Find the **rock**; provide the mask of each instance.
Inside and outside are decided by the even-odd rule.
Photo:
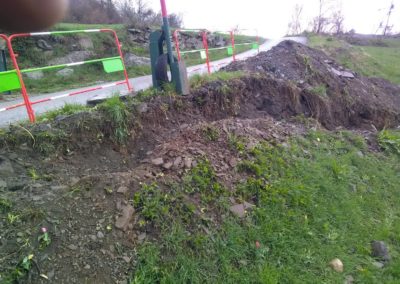
[[[237,160],[235,158],[231,158],[229,161],[229,165],[233,168],[235,168],[237,165]]]
[[[390,258],[389,250],[385,242],[381,241],[373,241],[371,244],[371,251],[372,257],[385,261],[390,261],[391,257]]]
[[[39,80],[43,78],[44,77],[44,73],[41,71],[33,71],[35,72],[31,72],[25,73],[28,78],[32,80]]]
[[[146,239],[147,235],[146,233],[143,233],[138,236],[138,241],[141,242],[142,242]]]
[[[382,269],[384,267],[384,263],[378,262],[373,262],[373,266],[379,269]]]
[[[329,264],[332,269],[339,273],[342,273],[344,270],[344,266],[341,260],[336,258],[337,259],[333,259]]]
[[[103,239],[104,237],[104,235],[100,230],[97,234],[97,238],[99,239]]]
[[[91,267],[88,263],[87,265],[85,265],[84,269],[89,270],[91,269]]]
[[[129,190],[129,188],[125,186],[121,186],[117,191],[117,193],[124,194],[126,194]]]
[[[50,189],[52,191],[61,191],[68,190],[69,188],[69,187],[64,185],[60,185],[58,186],[51,186]]]
[[[122,258],[125,262],[129,264],[131,260],[132,259],[126,256],[123,256]]]
[[[333,73],[338,76],[341,77],[353,79],[355,78],[354,74],[350,72],[346,71],[341,71],[334,69],[336,68],[331,68],[332,73]]]
[[[6,189],[7,187],[7,183],[2,179],[0,179],[0,191],[2,189]]]
[[[182,159],[181,157],[177,157],[174,161],[173,164],[173,166],[175,169],[179,169],[181,167],[182,163]]]
[[[79,62],[84,61],[91,57],[93,54],[93,52],[91,51],[73,51],[66,55],[66,56],[53,59],[49,61],[49,65],[58,65],[62,64]]]
[[[74,74],[74,70],[71,68],[66,68],[61,70],[60,70],[56,72],[56,75],[60,77],[68,77]]]
[[[190,158],[186,157],[184,160],[184,165],[186,169],[191,169],[192,167],[192,162],[193,162],[192,158]]]
[[[124,231],[128,228],[129,223],[131,220],[135,211],[133,207],[130,205],[126,205],[122,210],[122,216],[118,217],[115,224],[116,228],[117,228]]]
[[[125,65],[128,67],[137,66],[142,65],[149,66],[151,65],[151,61],[150,58],[145,57],[141,57],[131,53],[127,53],[124,58]]]
[[[45,51],[49,51],[53,50],[53,47],[43,39],[39,39],[36,43],[37,47]]]
[[[94,45],[92,40],[89,38],[81,38],[79,41],[79,43],[82,49],[94,49]]]
[[[67,248],[73,251],[74,251],[78,249],[78,247],[72,244],[67,247]]]
[[[14,169],[10,161],[6,157],[2,156],[0,156],[0,177],[6,178],[12,176],[14,173]]]
[[[246,214],[246,212],[245,208],[243,204],[237,204],[235,205],[234,205],[230,207],[230,211],[235,215],[240,218],[244,218]]]
[[[257,207],[255,205],[247,202],[244,202],[243,205],[245,209],[246,210],[250,210],[254,208],[255,207]]]
[[[353,276],[351,275],[349,275],[345,277],[345,279],[344,284],[353,284],[355,280]]]
[[[167,170],[171,169],[173,165],[173,163],[172,162],[168,162],[168,163],[163,164],[163,168]]]
[[[156,166],[160,166],[164,164],[164,162],[163,158],[158,158],[151,160],[151,163]]]
[[[146,103],[140,103],[142,104],[138,105],[137,110],[138,112],[142,114],[142,113],[146,113],[147,112],[149,108],[148,109],[148,104]]]

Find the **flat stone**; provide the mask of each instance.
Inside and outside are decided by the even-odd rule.
[[[130,205],[126,205],[122,210],[122,216],[118,217],[116,222],[115,224],[116,228],[117,228],[124,231],[128,228],[129,223],[131,220],[135,211],[133,207]]]
[[[74,251],[78,249],[78,247],[72,244],[67,247],[67,248],[73,251]]]
[[[0,177],[9,177],[13,175],[14,173],[14,169],[9,159],[5,158],[7,157],[0,156]]]
[[[97,238],[102,239],[104,238],[104,235],[100,230],[97,234]]]
[[[172,162],[168,162],[168,163],[163,164],[163,168],[167,170],[171,169],[173,165],[173,163]]]
[[[350,72],[346,71],[341,71],[334,69],[336,68],[331,68],[332,73],[333,73],[338,76],[341,77],[348,78],[352,79],[355,78],[354,74]]]
[[[230,211],[235,215],[240,218],[244,218],[246,214],[246,212],[245,208],[243,204],[237,204],[235,205],[234,205],[230,207]]]
[[[118,188],[117,193],[124,194],[126,194],[128,192],[129,188],[125,186],[122,186]]]
[[[181,167],[182,163],[182,157],[178,157],[174,160],[173,165],[173,167],[177,169]]]
[[[379,268],[377,269],[382,269],[384,267],[384,263],[378,262],[373,262],[374,267]]]
[[[386,261],[390,261],[391,257],[390,258],[389,250],[385,242],[381,241],[373,241],[371,244],[371,251],[372,257],[382,260]]]
[[[122,258],[125,262],[129,264],[131,260],[132,259],[126,256],[123,256]]]
[[[243,203],[245,210],[250,210],[254,208],[255,207],[257,207],[255,205],[247,202],[245,202]]]
[[[60,77],[68,77],[74,74],[74,70],[71,68],[66,68],[61,70],[60,70],[56,72],[56,75]]]
[[[151,160],[151,163],[156,166],[160,166],[164,164],[164,162],[163,158],[158,158]]]
[[[337,259],[333,259],[329,264],[332,269],[339,273],[342,273],[344,270],[344,266],[341,260],[336,258]]]
[[[355,280],[353,276],[351,275],[347,275],[349,276],[346,276],[344,283],[345,284],[353,284]]]
[[[184,164],[186,169],[191,169],[192,167],[193,159],[191,158],[186,157],[184,160]]]

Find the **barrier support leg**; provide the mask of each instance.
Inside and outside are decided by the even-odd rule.
[[[129,77],[127,71],[126,66],[124,62],[124,59],[122,51],[120,42],[116,33],[114,30],[105,29],[100,31],[107,32],[111,32],[113,35],[117,46],[118,52],[121,58],[124,68],[124,74],[127,86],[128,87],[128,91],[133,91],[133,89],[129,81]]]
[[[178,61],[181,61],[181,56],[179,42],[178,34],[179,30],[175,30],[173,34],[174,38],[175,46],[178,58]]]
[[[11,41],[11,37],[6,40],[12,62],[15,69],[20,82],[21,87],[21,91],[29,119],[31,123],[35,123],[35,115],[28,95],[19,66],[16,59],[16,56],[12,47]]]
[[[208,70],[208,74],[211,74],[211,69],[209,55],[209,50],[207,36],[207,32],[203,32],[202,34],[203,40],[203,46],[205,50],[206,54],[206,61]]]
[[[234,31],[232,31],[230,32],[231,38],[231,42],[233,53],[233,60],[235,63],[236,59],[235,44]]]

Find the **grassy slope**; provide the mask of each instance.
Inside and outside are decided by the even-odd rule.
[[[390,39],[381,40],[388,47],[376,46],[356,46],[339,39],[325,36],[310,35],[309,42],[310,46],[322,49],[345,66],[358,72],[366,76],[373,77],[379,77],[384,78],[396,84],[400,84],[400,40]]]
[[[213,170],[205,163],[189,172],[180,185],[168,188],[169,195],[164,198],[155,184],[145,186],[137,195],[145,201],[136,205],[142,215],[146,216],[161,228],[161,240],[144,244],[138,251],[139,260],[131,283],[342,283],[349,274],[359,283],[397,283],[400,279],[400,198],[398,185],[400,181],[399,155],[369,152],[362,138],[346,132],[334,134],[312,131],[305,138],[293,138],[288,146],[275,146],[261,144],[248,153],[247,160],[238,168],[252,173],[236,190],[235,196],[247,201],[256,194],[259,200],[258,207],[243,220],[227,216],[221,226],[213,226],[213,220],[196,220],[200,225],[194,230],[186,220],[194,218],[189,211],[180,210],[174,202],[181,194],[193,191],[200,192],[204,212],[218,208],[223,216],[229,215],[226,208],[228,192],[212,195],[216,188]],[[383,240],[389,244],[393,260],[389,265],[382,269],[375,268],[370,253],[371,240]],[[344,274],[334,272],[327,264],[334,258],[342,259],[345,267]],[[257,249],[256,241],[261,245]]]

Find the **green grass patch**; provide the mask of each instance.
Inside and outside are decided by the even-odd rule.
[[[138,250],[138,259],[131,283],[342,283],[347,275],[352,275],[357,283],[397,283],[400,278],[400,198],[398,185],[400,181],[399,157],[395,154],[369,153],[363,139],[348,132],[333,134],[322,132],[310,132],[307,136],[293,139],[285,147],[262,144],[250,151],[244,169],[253,169],[236,189],[235,196],[254,203],[258,206],[244,219],[239,220],[231,215],[224,206],[219,206],[221,220],[215,224],[216,220],[207,218],[193,226],[181,221],[179,210],[168,223],[157,223],[160,229],[160,236],[157,241],[145,243]],[[392,261],[382,269],[374,267],[369,245],[372,240],[383,240],[389,245]],[[190,179],[194,184],[183,179],[183,183],[198,192],[213,192],[210,185],[217,180],[201,167],[188,175],[199,179]],[[218,205],[223,205],[224,194],[217,194],[207,203],[203,203],[203,213]],[[328,265],[334,257],[343,260],[345,270],[342,274],[334,272]]]
[[[320,84],[320,85],[314,87],[310,89],[311,93],[318,95],[322,97],[326,97],[327,95],[327,89],[325,85],[324,84]]]
[[[400,132],[398,129],[397,131],[393,130],[384,130],[380,132],[378,136],[378,140],[379,144],[383,150],[396,154],[400,155]]]
[[[64,115],[66,116],[74,114],[79,112],[88,111],[91,109],[86,106],[77,104],[65,104],[62,108],[46,112],[45,114],[36,117],[36,121],[39,123],[41,122],[54,121],[56,117]]]
[[[370,41],[371,45],[369,46],[358,46],[349,44],[343,40],[332,37],[309,35],[309,45],[312,47],[322,49],[329,55],[333,57],[341,64],[367,77],[380,77],[390,81],[396,84],[400,84],[400,39],[380,39],[378,44],[375,39]]]
[[[218,81],[227,81],[232,79],[239,78],[245,75],[245,73],[241,71],[231,72],[219,71],[221,72],[217,72],[210,74],[200,75],[196,74],[190,78],[190,84],[191,88],[196,89],[209,82]]]

